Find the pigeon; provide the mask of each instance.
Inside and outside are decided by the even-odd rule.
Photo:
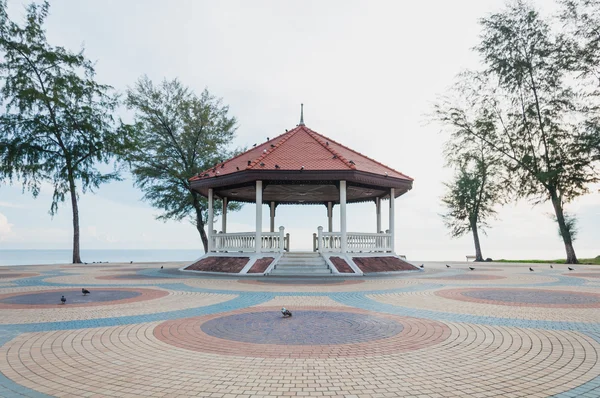
[[[130,264],[133,264],[133,261],[130,261]]]
[[[263,163],[262,161],[260,164],[261,167],[264,167],[265,165],[264,161]]]
[[[236,166],[236,170],[239,171],[240,170],[239,167]]]
[[[534,270],[534,269],[530,267],[529,268],[529,269],[532,273]]]
[[[248,160],[247,163],[248,166],[250,166],[252,162],[251,160]]]
[[[301,170],[304,170],[304,166],[301,166]]]
[[[474,267],[470,267],[468,268],[472,271],[476,269]]]
[[[161,264],[161,269],[163,269],[163,266]]]
[[[221,168],[224,168],[224,164],[221,164]]]
[[[329,146],[329,142],[327,141],[326,140],[326,145]]]
[[[550,265],[550,268],[553,269],[553,265]]]
[[[269,141],[269,137],[268,136],[266,140]]]
[[[276,146],[273,144],[270,145],[272,149],[273,148]]]
[[[66,298],[63,296],[65,295],[63,295],[60,300],[61,300],[62,304],[65,304],[66,302]]]
[[[447,268],[451,268],[451,266],[447,264],[446,265]]]
[[[571,267],[568,267],[569,272],[570,271],[573,271],[575,269]]]
[[[255,144],[257,143],[253,144],[253,147],[256,147],[257,144]]]
[[[353,165],[355,165],[355,162],[352,160],[350,160],[349,163]]]
[[[84,288],[82,288],[82,292],[85,297],[86,295],[91,293],[90,291]]]
[[[385,172],[385,177],[388,177],[388,172]]]
[[[274,167],[276,168],[274,169],[280,169],[280,166],[276,164]]]
[[[424,268],[424,264],[421,264],[419,267],[423,269]]]
[[[292,313],[284,307],[282,307],[281,311],[284,317],[291,317],[292,315]]]

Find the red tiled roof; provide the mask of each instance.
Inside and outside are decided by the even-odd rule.
[[[192,181],[230,174],[246,170],[288,170],[299,171],[303,166],[305,170],[333,171],[338,170],[354,170],[377,174],[412,181],[413,179],[399,172],[315,132],[305,126],[301,125],[275,138],[254,147],[243,153],[193,177]]]

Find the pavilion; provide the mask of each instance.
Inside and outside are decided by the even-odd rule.
[[[265,142],[255,145],[244,153],[218,164],[190,179],[192,188],[208,199],[208,253],[203,257],[246,256],[251,260],[241,269],[241,273],[255,272],[253,264],[258,261],[263,266],[258,272],[266,274],[273,270],[289,248],[289,238],[283,226],[275,231],[275,217],[277,205],[324,205],[327,211],[328,222],[326,231],[315,225],[314,244],[315,256],[320,256],[332,273],[348,272],[361,276],[363,272],[354,260],[358,257],[395,257],[395,224],[394,199],[408,192],[412,187],[413,179],[312,130],[305,126],[302,109],[300,122],[297,127]],[[227,233],[227,204],[232,201],[256,204],[256,226],[254,231],[233,233]],[[348,203],[373,202],[375,206],[376,229],[371,232],[348,232],[346,226]],[[214,225],[214,201],[217,197],[223,202],[220,233],[209,227]],[[381,214],[382,200],[389,200],[389,221],[387,230],[382,231]],[[270,232],[263,232],[262,218],[263,204],[268,205],[270,213]],[[340,206],[340,228],[335,232],[332,220],[333,208],[336,204]],[[300,260],[297,265],[310,265],[310,261]],[[268,263],[260,259],[270,259]]]

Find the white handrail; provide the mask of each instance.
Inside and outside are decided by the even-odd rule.
[[[391,251],[392,245],[392,234],[388,232],[384,233],[373,233],[351,232],[347,232],[347,252],[387,252]],[[319,252],[341,252],[341,232],[323,232],[319,226],[317,242]]]
[[[217,252],[252,252],[256,251],[256,232],[217,233],[215,232],[213,236],[214,242],[213,249]],[[261,232],[261,251],[266,252],[283,252],[284,248],[284,228],[281,226],[279,232]]]

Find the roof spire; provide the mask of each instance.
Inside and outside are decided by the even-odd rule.
[[[303,126],[305,125],[303,117],[303,104],[301,104],[301,114],[299,126]]]

